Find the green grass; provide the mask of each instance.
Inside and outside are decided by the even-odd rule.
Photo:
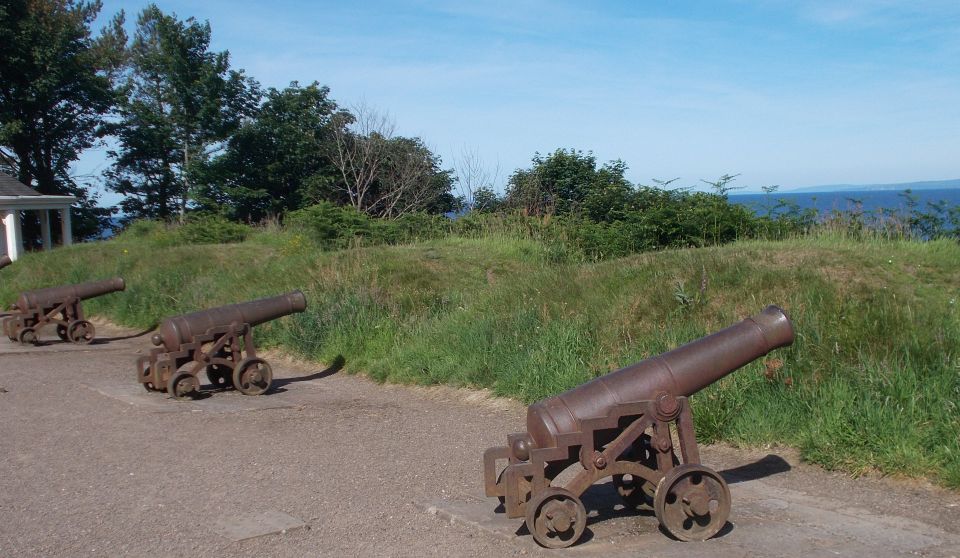
[[[0,274],[0,300],[11,302],[19,290],[122,275],[129,290],[89,301],[86,310],[129,326],[146,327],[169,315],[302,288],[308,298],[308,312],[258,327],[258,341],[322,363],[343,356],[348,371],[361,372],[381,381],[484,387],[527,403],[566,390],[594,377],[725,327],[775,302],[791,313],[798,334],[795,345],[775,352],[766,363],[756,362],[693,397],[699,439],[746,445],[781,443],[798,446],[807,460],[854,473],[869,471],[925,477],[946,486],[960,489],[960,245],[952,241],[920,242],[851,239],[829,234],[779,242],[740,242],[721,247],[657,252],[597,263],[575,263],[552,246],[508,237],[455,238],[405,245],[323,251],[295,233],[259,232],[242,244],[165,246],[132,237],[29,255]]]

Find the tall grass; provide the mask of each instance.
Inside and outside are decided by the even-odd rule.
[[[253,234],[238,244],[171,246],[126,234],[115,240],[32,254],[0,273],[0,300],[10,301],[18,290],[123,275],[129,290],[88,301],[87,310],[130,326],[146,327],[169,315],[301,288],[307,295],[308,311],[257,328],[259,341],[323,363],[343,356],[347,369],[382,381],[483,387],[527,403],[566,390],[599,375],[715,331],[775,303],[784,307],[795,321],[798,341],[693,396],[699,438],[743,444],[787,443],[799,447],[808,460],[846,471],[925,476],[960,489],[960,245],[952,241],[915,242],[880,236],[853,237],[829,232],[777,242],[743,241],[720,247],[661,251],[594,263],[570,256],[562,245],[510,234],[478,234],[402,244],[327,250],[294,231],[273,230]]]

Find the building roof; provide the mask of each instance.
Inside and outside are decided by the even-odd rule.
[[[0,172],[0,196],[40,196],[40,193],[3,172]]]

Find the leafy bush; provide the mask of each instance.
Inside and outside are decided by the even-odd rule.
[[[232,222],[219,215],[193,216],[184,224],[175,229],[178,237],[185,244],[225,244],[243,242],[252,230],[249,226],[238,223]]]
[[[146,241],[152,245],[162,247],[183,244],[221,244],[243,242],[252,231],[251,227],[230,221],[218,215],[198,215],[190,217],[184,225],[168,224],[154,220],[136,220],[127,225],[117,239],[128,240]]]
[[[323,246],[341,248],[347,246],[350,240],[356,237],[370,237],[374,228],[374,219],[350,206],[341,207],[329,202],[324,201],[315,205],[291,212],[285,220],[286,226],[291,229],[300,231]]]

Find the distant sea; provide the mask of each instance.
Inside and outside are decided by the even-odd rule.
[[[878,190],[870,191],[858,190],[854,191],[809,192],[776,192],[769,194],[761,193],[740,194],[733,192],[729,194],[729,202],[749,206],[756,214],[765,215],[769,207],[776,206],[780,200],[798,205],[801,209],[814,208],[821,214],[826,214],[834,210],[845,211],[857,209],[858,205],[865,212],[873,212],[879,209],[903,211],[907,208],[903,190]],[[960,206],[960,188],[913,190],[910,194],[917,199],[917,210],[924,212],[929,211],[928,203],[946,201],[948,207]]]

